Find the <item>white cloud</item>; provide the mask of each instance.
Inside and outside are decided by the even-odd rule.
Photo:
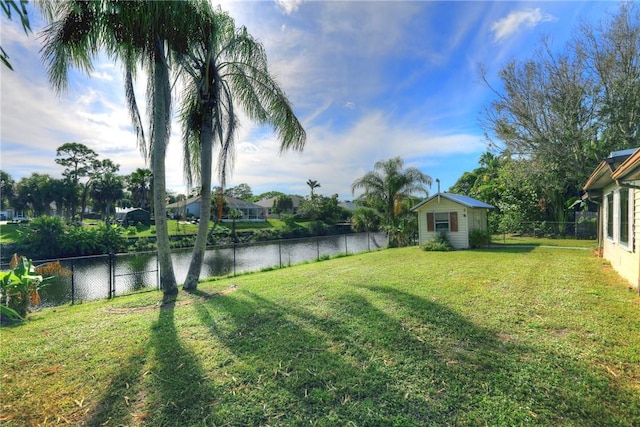
[[[499,42],[522,30],[523,27],[529,28],[533,28],[542,22],[551,22],[558,19],[552,15],[542,12],[540,8],[536,8],[512,12],[507,16],[497,21],[493,24],[491,29],[494,34],[494,41]]]
[[[113,81],[113,76],[105,72],[92,71],[89,75],[92,78],[100,80]]]
[[[280,8],[285,12],[285,14],[289,15],[298,10],[299,7],[302,2],[302,0],[275,0],[275,1]]]

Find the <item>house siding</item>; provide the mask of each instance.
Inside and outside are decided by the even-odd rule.
[[[427,216],[428,213],[444,213],[457,212],[457,218],[458,232],[449,231],[447,235],[450,242],[456,249],[469,248],[469,234],[466,215],[469,209],[459,204],[443,198],[440,201],[434,200],[424,205],[417,210],[419,223],[419,244],[421,245],[434,238],[438,234],[434,231],[428,231]]]
[[[602,239],[603,257],[609,261],[614,269],[634,287],[638,287],[639,261],[638,244],[640,237],[640,225],[637,219],[640,219],[640,191],[632,190],[633,196],[629,198],[633,201],[633,238],[631,244],[628,246],[619,243],[619,234],[618,225],[619,217],[622,213],[604,211],[602,233]],[[614,211],[618,203],[620,188],[613,185],[604,188],[603,195],[613,195],[614,199]],[[610,215],[614,214],[613,238],[607,237],[607,222]]]

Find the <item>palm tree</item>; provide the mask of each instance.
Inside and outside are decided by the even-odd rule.
[[[410,201],[415,194],[421,192],[428,196],[428,191],[426,187],[431,185],[432,180],[430,176],[426,175],[416,168],[411,167],[403,170],[404,162],[402,158],[398,157],[383,161],[375,162],[374,171],[368,172],[362,177],[352,183],[352,194],[358,189],[363,189],[364,193],[361,197],[369,206],[377,208],[383,217],[384,224],[392,233],[405,227],[399,227],[395,220],[406,208],[406,201]]]
[[[241,107],[250,118],[262,124],[267,124],[275,128],[281,143],[281,151],[291,148],[301,150],[306,139],[306,133],[293,112],[290,102],[283,91],[268,71],[266,54],[262,45],[250,35],[244,27],[237,29],[234,21],[225,11],[209,9],[208,20],[201,22],[203,36],[182,59],[181,64],[185,72],[185,92],[181,115],[183,129],[185,174],[190,184],[198,175],[201,188],[201,212],[211,212],[211,182],[214,140],[219,143],[218,171],[222,189],[226,183],[226,178],[233,166],[235,133],[238,123],[235,107]],[[196,290],[204,255],[209,223],[208,218],[201,218],[189,270],[183,289]]]
[[[136,206],[138,206],[149,211],[149,203],[148,196],[152,186],[152,179],[153,175],[151,169],[139,168],[129,175],[128,181],[131,194],[132,203]]]
[[[114,172],[108,171],[107,172],[98,176],[92,181],[91,188],[91,198],[102,208],[104,208],[105,216],[105,224],[110,225],[111,208],[115,202],[124,196],[123,188],[124,188],[122,177],[118,176]]]
[[[44,31],[45,43],[43,53],[51,84],[59,92],[67,88],[67,70],[72,64],[86,71],[92,70],[92,60],[101,49],[125,64],[125,90],[131,117],[138,137],[138,143],[143,155],[150,154],[154,180],[154,205],[161,286],[166,297],[177,293],[177,286],[171,259],[165,201],[166,188],[165,177],[165,155],[170,132],[171,100],[170,68],[173,56],[183,54],[195,39],[201,39],[199,22],[204,1],[174,2],[139,1],[134,2],[113,0],[91,1],[72,0],[67,2],[43,2],[43,11],[50,24]],[[146,69],[148,76],[147,94],[150,120],[150,141],[147,145],[133,89],[133,78],[138,64]]]
[[[317,188],[321,187],[321,185],[317,182],[319,181],[309,179],[306,183],[310,188],[311,194],[311,200],[313,200],[314,196],[314,189]]]

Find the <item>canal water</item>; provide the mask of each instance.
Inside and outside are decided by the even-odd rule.
[[[60,259],[61,269],[52,283],[40,292],[43,307],[73,302],[101,299],[149,288],[158,288],[158,271],[156,252],[150,253],[120,254],[110,257],[106,255],[82,258]],[[257,271],[270,268],[279,268],[342,254],[353,254],[386,248],[388,244],[386,233],[359,233],[353,234],[319,237],[250,244],[243,244],[227,247],[211,248],[206,251],[200,278],[232,275],[244,272]],[[183,283],[186,277],[191,257],[191,249],[175,250],[172,254],[173,267],[178,283]]]

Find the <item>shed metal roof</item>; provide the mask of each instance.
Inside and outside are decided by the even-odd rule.
[[[465,195],[456,194],[450,193],[436,193],[436,194],[427,199],[426,199],[419,203],[410,210],[415,211],[420,207],[424,205],[437,198],[438,196],[449,200],[462,205],[468,208],[477,208],[494,209],[494,206]]]

